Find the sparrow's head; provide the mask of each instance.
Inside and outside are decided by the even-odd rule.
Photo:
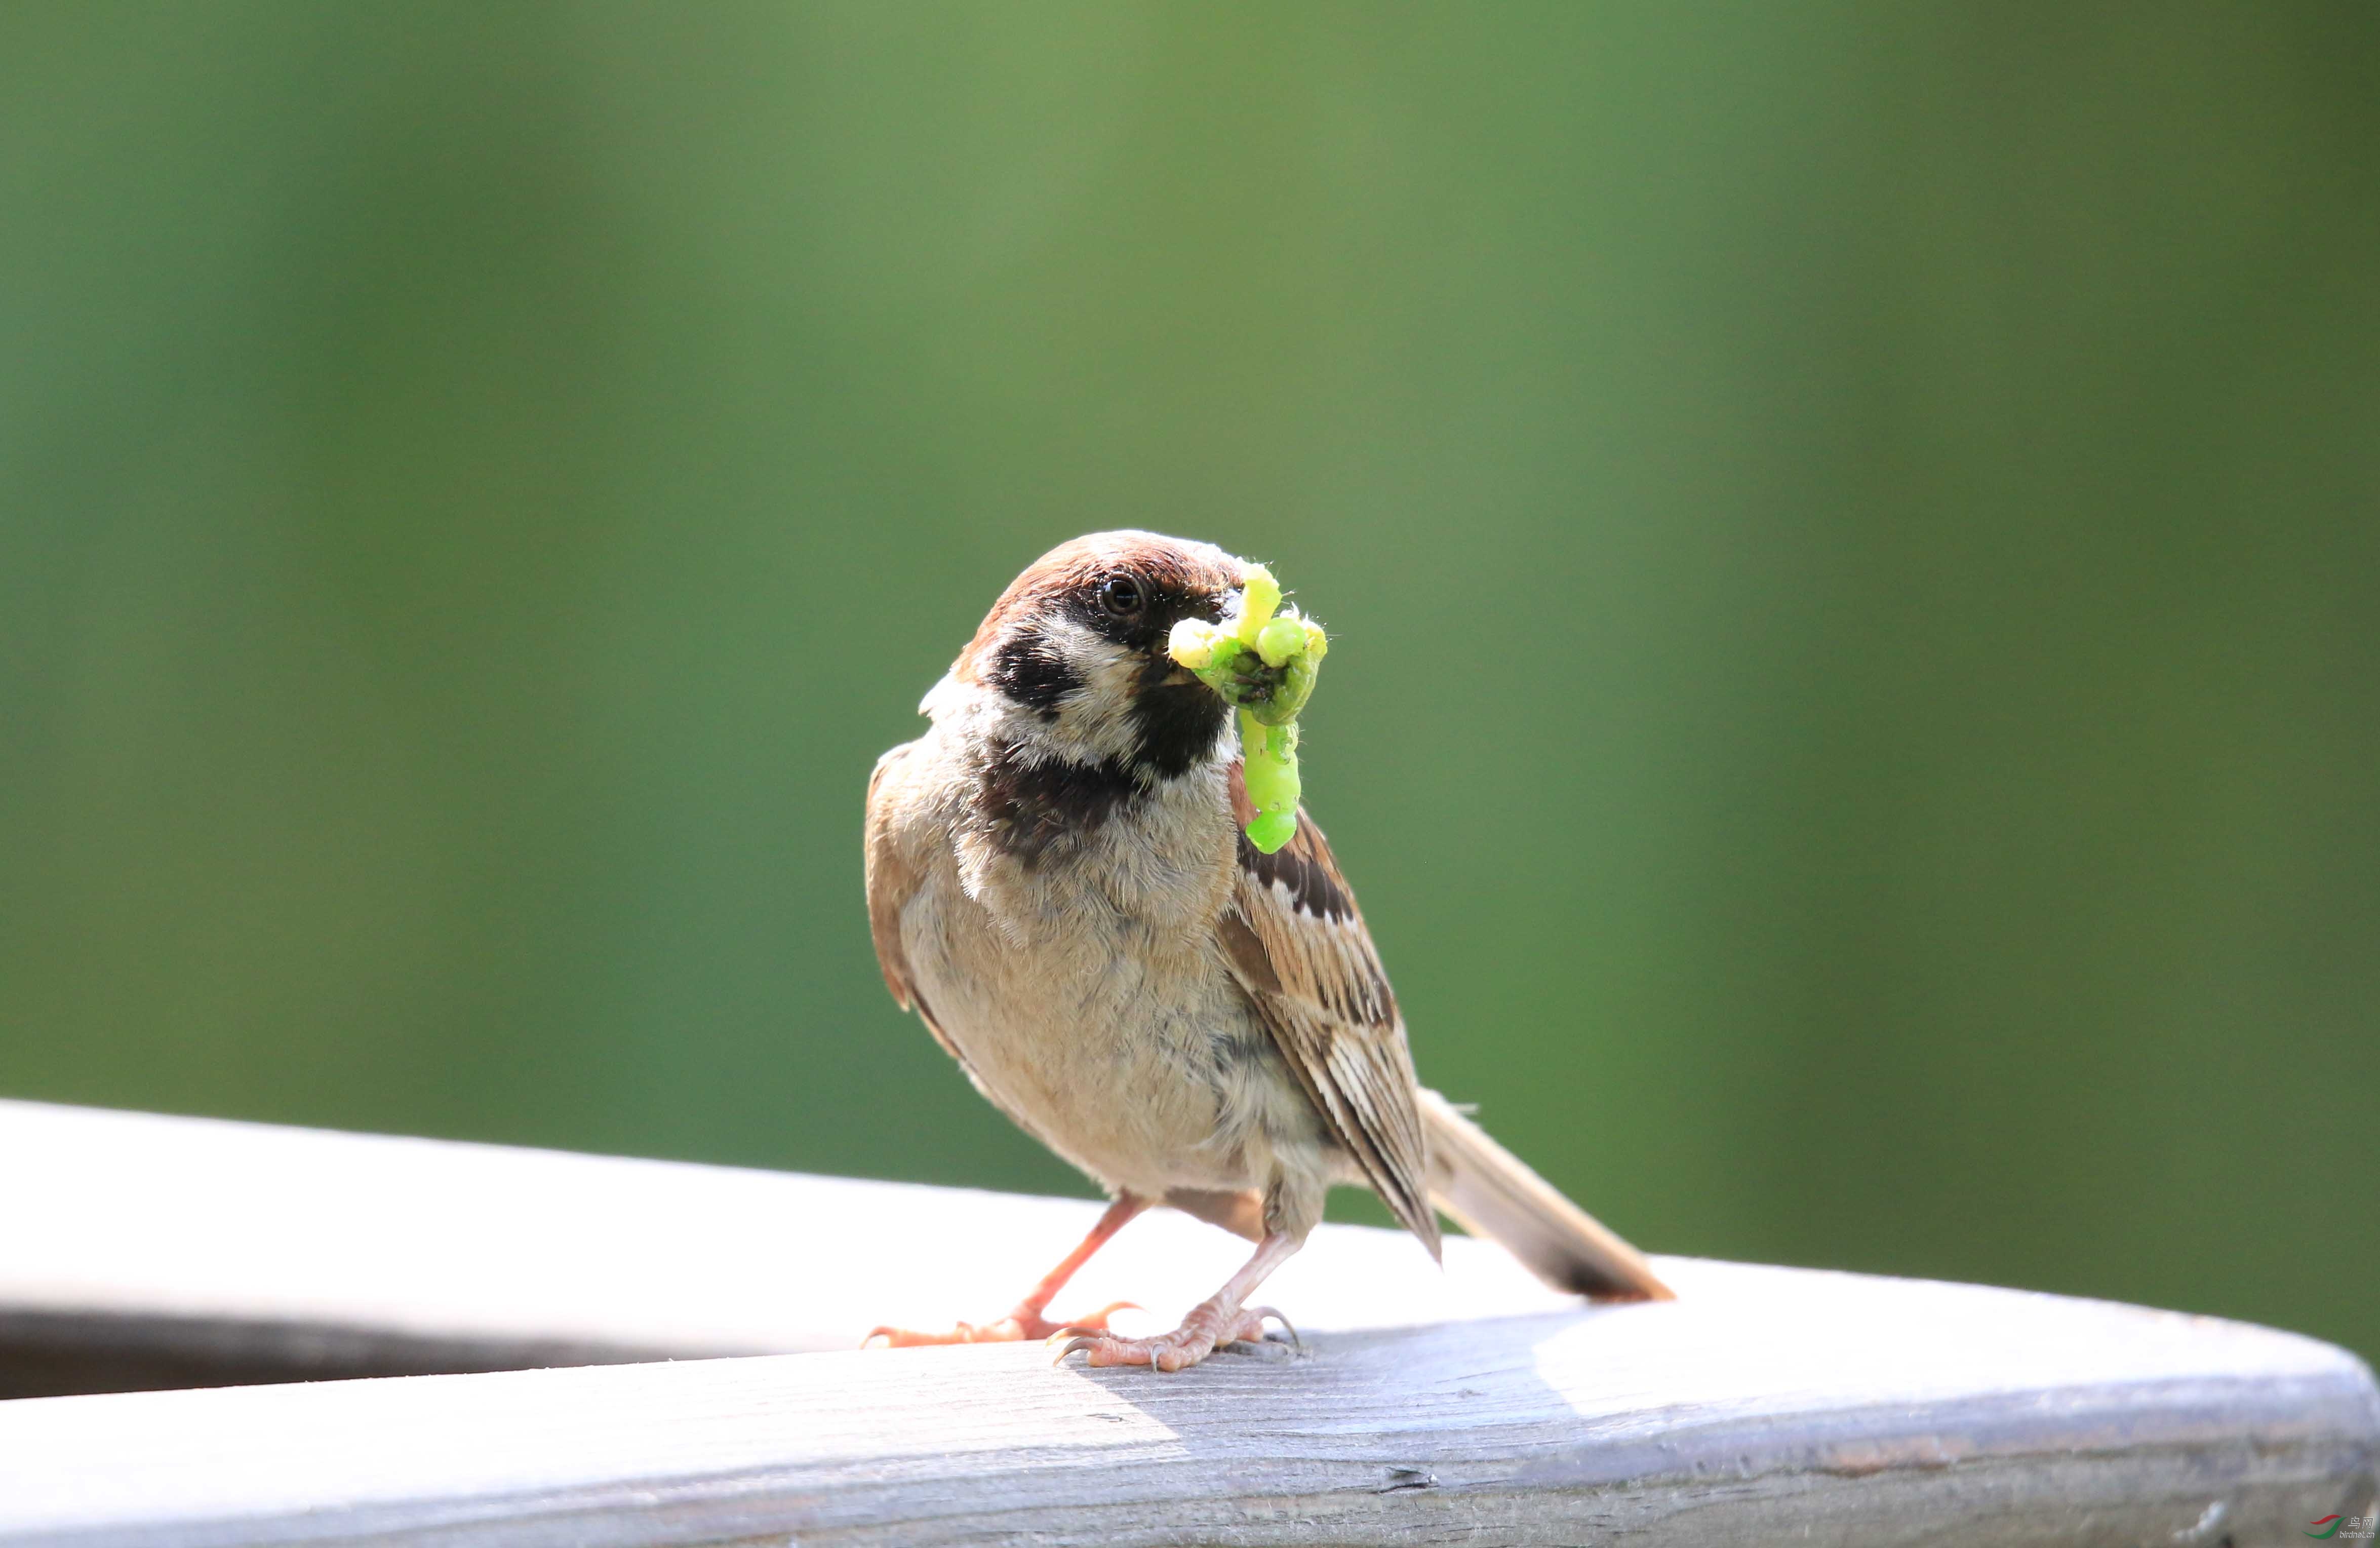
[[[1218,623],[1238,607],[1245,566],[1214,546],[1132,530],[1087,535],[1061,545],[1028,567],[1002,593],[952,670],[950,679],[979,704],[988,698],[1006,730],[1041,760],[1118,766],[1145,782],[1171,778],[1212,762],[1220,750],[1229,723],[1229,706],[1168,655],[1168,639],[1174,623],[1192,616]],[[936,695],[925,706],[940,717]]]

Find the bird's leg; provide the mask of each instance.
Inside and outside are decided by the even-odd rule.
[[[1148,1366],[1170,1372],[1201,1362],[1218,1345],[1238,1341],[1261,1341],[1265,1318],[1287,1321],[1269,1308],[1245,1308],[1245,1300],[1272,1271],[1300,1249],[1302,1237],[1276,1231],[1265,1236],[1249,1261],[1216,1294],[1192,1310],[1174,1332],[1148,1339],[1123,1338],[1101,1331],[1072,1339],[1059,1352],[1060,1360],[1078,1350],[1086,1353],[1089,1366]]]
[[[962,1323],[947,1333],[928,1333],[888,1326],[874,1328],[862,1345],[874,1347],[879,1339],[888,1347],[1045,1339],[1057,1333],[1075,1328],[1103,1330],[1110,1314],[1135,1303],[1117,1302],[1087,1318],[1066,1323],[1050,1323],[1043,1315],[1050,1302],[1073,1276],[1107,1241],[1149,1205],[1149,1201],[1128,1193],[1120,1193],[1084,1239],[1003,1318],[982,1326]]]

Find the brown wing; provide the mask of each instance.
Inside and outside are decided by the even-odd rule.
[[[1280,1047],[1339,1142],[1355,1157],[1374,1188],[1403,1225],[1438,1255],[1439,1234],[1427,1192],[1427,1149],[1415,1095],[1415,1080],[1401,1015],[1352,893],[1319,831],[1301,808],[1294,837],[1274,855],[1260,854],[1241,832],[1238,841],[1239,872],[1232,904],[1219,930],[1237,979],[1255,1001]],[[1229,773],[1235,820],[1243,829],[1253,814],[1238,763]]]
[[[900,854],[892,837],[892,798],[900,766],[910,750],[905,745],[889,750],[877,762],[868,786],[864,859],[865,884],[872,940],[887,988],[902,1009],[910,1009],[914,999],[900,930],[902,911],[917,888],[919,876]]]
[[[901,937],[901,914],[920,885],[921,874],[902,853],[893,837],[892,822],[903,764],[914,743],[888,750],[879,761],[868,783],[864,856],[865,882],[872,941],[888,990],[902,1009],[915,1009],[942,1049],[973,1074],[963,1054],[939,1025],[934,1015],[914,987]]]

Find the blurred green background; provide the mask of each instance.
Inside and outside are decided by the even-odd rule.
[[[1588,1205],[1654,1249],[2021,1284],[2256,1318],[2380,1351],[2380,1184],[2369,1141],[2380,1017],[2380,7],[2340,5],[1604,7],[8,6],[0,34],[0,1093],[1037,1190],[1085,1186],[985,1106],[877,980],[860,900],[862,783],[1005,579],[1066,535],[1126,524],[1206,537],[1275,564],[1334,630],[1333,673],[1308,722],[1307,783],[1396,975],[1423,1071]],[[1520,652],[1483,689],[1473,655],[1417,659],[1401,637],[1492,615],[1480,652]]]

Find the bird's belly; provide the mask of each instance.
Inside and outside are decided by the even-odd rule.
[[[1215,951],[1203,941],[1151,941],[1143,923],[1114,913],[1076,914],[1077,929],[1030,933],[998,927],[979,904],[947,894],[919,898],[904,918],[905,946],[922,997],[980,1090],[1021,1126],[1075,1165],[1112,1187],[1153,1195],[1176,1187],[1234,1189],[1265,1185],[1273,1140],[1311,1113],[1262,1023]]]

